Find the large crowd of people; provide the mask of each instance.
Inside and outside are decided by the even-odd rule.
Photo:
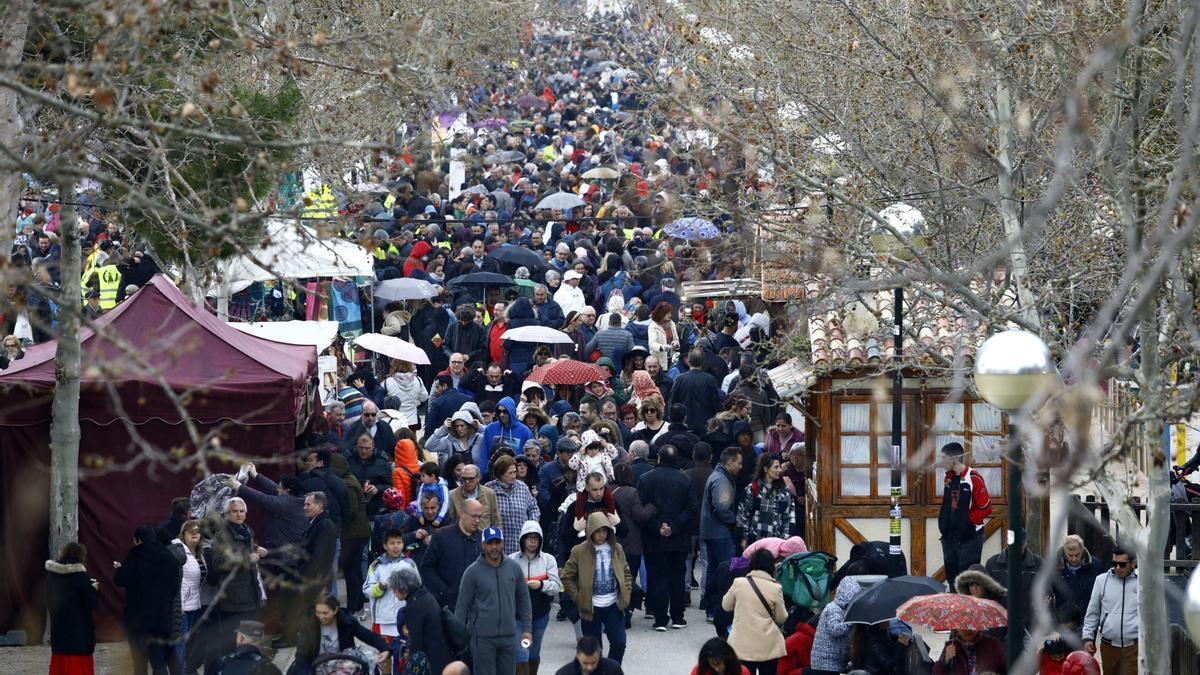
[[[746,268],[732,223],[714,216],[720,238],[699,240],[671,236],[670,223],[713,194],[743,191],[723,156],[695,140],[671,114],[648,110],[640,73],[659,67],[620,20],[605,19],[588,36],[563,32],[536,35],[512,71],[463,100],[470,128],[453,130],[428,161],[408,150],[370,177],[381,182],[365,194],[336,195],[324,186],[304,197],[305,218],[336,218],[343,235],[365,242],[375,261],[376,285],[399,279],[424,279],[436,288],[433,296],[370,306],[380,332],[420,347],[429,364],[338,351],[339,369],[326,384],[324,407],[297,438],[294,468],[246,466],[222,485],[229,495],[218,512],[195,520],[183,495],[160,525],[139,527],[116,577],[125,594],[125,625],[136,673],[278,673],[268,655],[285,646],[296,649],[287,673],[312,673],[361,644],[374,649],[376,665],[405,673],[539,673],[544,636],[551,621],[571,622],[576,656],[557,673],[621,673],[629,629],[641,610],[663,634],[708,620],[717,634],[698,653],[693,673],[1006,673],[995,633],[958,631],[934,661],[902,620],[866,627],[845,622],[845,609],[861,589],[855,577],[880,571],[865,557],[840,568],[817,605],[801,606],[777,573],[784,561],[804,553],[805,495],[813,461],[798,421],[779,399],[766,372],[775,363],[772,336],[787,326],[740,301],[682,297],[683,282],[739,277]],[[1063,546],[1052,604],[1063,625],[1075,628],[1042,646],[1042,673],[1098,673],[1088,652],[1102,652],[1106,673],[1136,672],[1136,576],[1129,553],[1118,550],[1110,573],[1075,538]],[[31,206],[21,215],[15,259],[32,267],[35,281],[16,290],[25,308],[6,325],[0,368],[19,358],[24,345],[52,338],[58,207]],[[100,317],[159,270],[149,252],[123,239],[118,214],[87,205],[80,208],[88,318]],[[86,574],[86,550],[74,543],[47,564],[54,674],[91,672],[96,591]],[[947,525],[949,590],[1003,602],[1008,561],[1001,556],[980,569],[982,515],[969,470],[950,447],[946,494],[955,496]],[[277,292],[281,286],[246,304],[247,318],[303,316],[304,296]],[[592,369],[574,384],[545,384],[540,372],[566,360]],[[570,341],[538,343],[505,339],[510,330],[534,326],[561,331]],[[540,201],[561,191],[578,199],[577,207],[539,207]],[[462,185],[449,185],[455,161],[465,166]],[[257,533],[245,522],[252,511],[263,525]],[[473,283],[479,272],[503,276]]]

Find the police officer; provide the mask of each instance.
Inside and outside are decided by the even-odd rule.
[[[259,621],[245,620],[240,622],[236,634],[236,649],[234,653],[223,658],[220,662],[217,671],[218,675],[281,675],[281,671],[262,653],[260,647],[265,635],[264,625]]]

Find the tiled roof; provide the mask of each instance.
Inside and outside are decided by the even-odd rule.
[[[827,372],[878,364],[890,364],[894,357],[895,343],[893,335],[893,289],[861,295],[830,310],[812,313],[808,321],[811,363],[815,372]],[[977,350],[989,333],[984,323],[928,295],[909,288],[905,294],[904,333],[905,364],[936,370],[949,368],[957,364],[970,366]],[[1002,306],[1015,307],[1015,296],[1007,291],[999,300]],[[811,281],[807,284],[810,300],[819,297],[819,285]]]
[[[767,371],[768,376],[775,390],[781,398],[786,399],[801,395],[816,382],[816,375],[812,367],[807,365],[798,358],[793,357],[780,365]]]

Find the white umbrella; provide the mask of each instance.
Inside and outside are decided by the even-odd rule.
[[[355,338],[354,342],[365,349],[396,359],[416,364],[430,364],[430,359],[423,350],[410,343],[398,338],[375,333],[366,333]]]
[[[551,209],[566,210],[585,205],[585,201],[577,195],[569,192],[559,191],[544,198],[536,205],[535,209]]]
[[[374,292],[374,297],[387,302],[403,300],[426,299],[437,296],[440,291],[438,287],[422,279],[411,278],[388,279],[378,284]]]
[[[503,339],[518,342],[558,344],[571,344],[575,341],[564,332],[544,326],[525,326],[505,331]]]

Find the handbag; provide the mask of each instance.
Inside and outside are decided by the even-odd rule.
[[[747,576],[746,579],[757,597],[766,611],[769,618],[774,622],[774,615],[770,605],[751,577]],[[782,634],[782,628],[777,625],[776,626]]]

